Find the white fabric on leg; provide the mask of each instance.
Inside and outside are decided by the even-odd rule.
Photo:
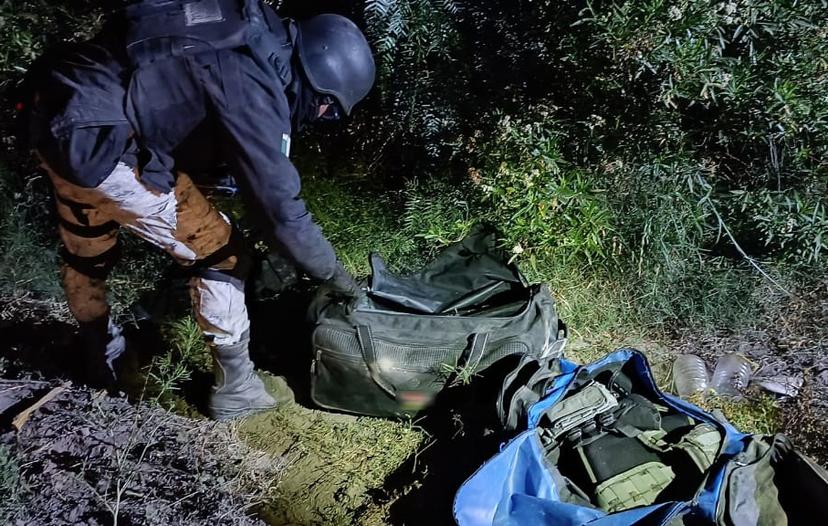
[[[246,307],[244,293],[236,284],[199,277],[193,277],[190,283],[191,298],[194,312],[198,322],[205,336],[216,345],[232,345],[238,343],[250,325]]]
[[[101,207],[121,225],[141,238],[162,249],[184,264],[198,260],[197,254],[186,245],[176,239],[178,205],[175,192],[161,193],[150,189],[141,183],[133,169],[120,162],[107,179],[93,190],[102,198]],[[249,328],[249,322],[242,285],[195,276],[189,284],[194,314],[205,337],[215,345],[231,345],[239,342],[242,336]],[[226,214],[221,216],[229,224]]]
[[[110,175],[94,190],[108,201],[103,205],[115,220],[125,228],[147,241],[171,254],[175,258],[185,261],[194,261],[198,256],[186,245],[175,239],[177,220],[177,205],[175,192],[162,193],[151,190],[140,182],[133,169],[120,162]]]

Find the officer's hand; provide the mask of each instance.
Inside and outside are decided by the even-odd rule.
[[[355,299],[360,296],[361,290],[355,279],[348,273],[339,262],[335,271],[332,277],[323,282],[323,286],[327,289],[332,296],[348,299]]]

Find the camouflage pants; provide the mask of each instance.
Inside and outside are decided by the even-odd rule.
[[[106,272],[101,275],[87,269],[99,265],[111,268],[113,258],[107,256],[117,250],[118,232],[122,228],[164,250],[186,268],[197,264],[230,244],[232,227],[227,218],[211,205],[186,174],[179,174],[175,190],[166,194],[158,192],[142,184],[135,170],[121,163],[97,188],[85,188],[70,183],[45,166],[54,186],[59,222],[59,233],[64,246],[64,263],[60,274],[70,310],[79,322],[88,322],[107,316],[110,310],[106,297]],[[208,340],[218,345],[236,344],[249,327],[242,282],[237,279],[222,279],[220,272],[201,272],[190,279],[191,300],[197,321]],[[209,271],[232,270],[242,256],[237,252],[230,252],[224,260],[210,262]]]

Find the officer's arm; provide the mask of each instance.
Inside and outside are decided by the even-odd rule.
[[[325,280],[333,276],[337,267],[334,249],[315,223],[299,195],[301,188],[299,174],[289,159],[284,145],[291,135],[290,114],[286,98],[282,90],[270,91],[263,89],[259,93],[222,112],[225,156],[236,176],[251,213],[270,235],[270,242],[275,242],[304,270],[314,278]],[[251,82],[262,79],[245,79]]]
[[[132,133],[128,125],[109,125],[111,126],[78,127],[64,132],[54,139],[56,154],[65,163],[62,167],[66,171],[62,175],[67,179],[85,187],[95,187],[108,177],[118,163],[123,162],[134,168],[137,163],[134,143],[131,137]]]

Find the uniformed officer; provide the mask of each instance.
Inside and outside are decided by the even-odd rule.
[[[181,264],[192,269],[191,295],[196,318],[213,351],[216,379],[208,408],[217,419],[235,418],[276,404],[254,372],[248,353],[249,325],[244,299],[244,280],[249,262],[231,222],[205,199],[176,162],[177,149],[199,129],[210,128],[199,146],[225,163],[238,182],[253,218],[258,220],[269,239],[305,271],[337,293],[350,297],[358,293],[358,286],[337,261],[334,251],[299,198],[300,177],[289,159],[292,130],[303,124],[347,115],[373,86],[375,71],[370,49],[360,30],[343,16],[323,15],[299,22],[282,19],[257,0],[133,1],[105,29],[100,39],[64,53],[40,78],[32,104],[34,145],[55,186],[63,246],[63,281],[71,311],[78,320],[92,358],[106,375],[112,375],[114,361],[123,351],[123,338],[110,317],[105,295],[105,279],[117,259],[117,230],[121,226],[169,252]]]

